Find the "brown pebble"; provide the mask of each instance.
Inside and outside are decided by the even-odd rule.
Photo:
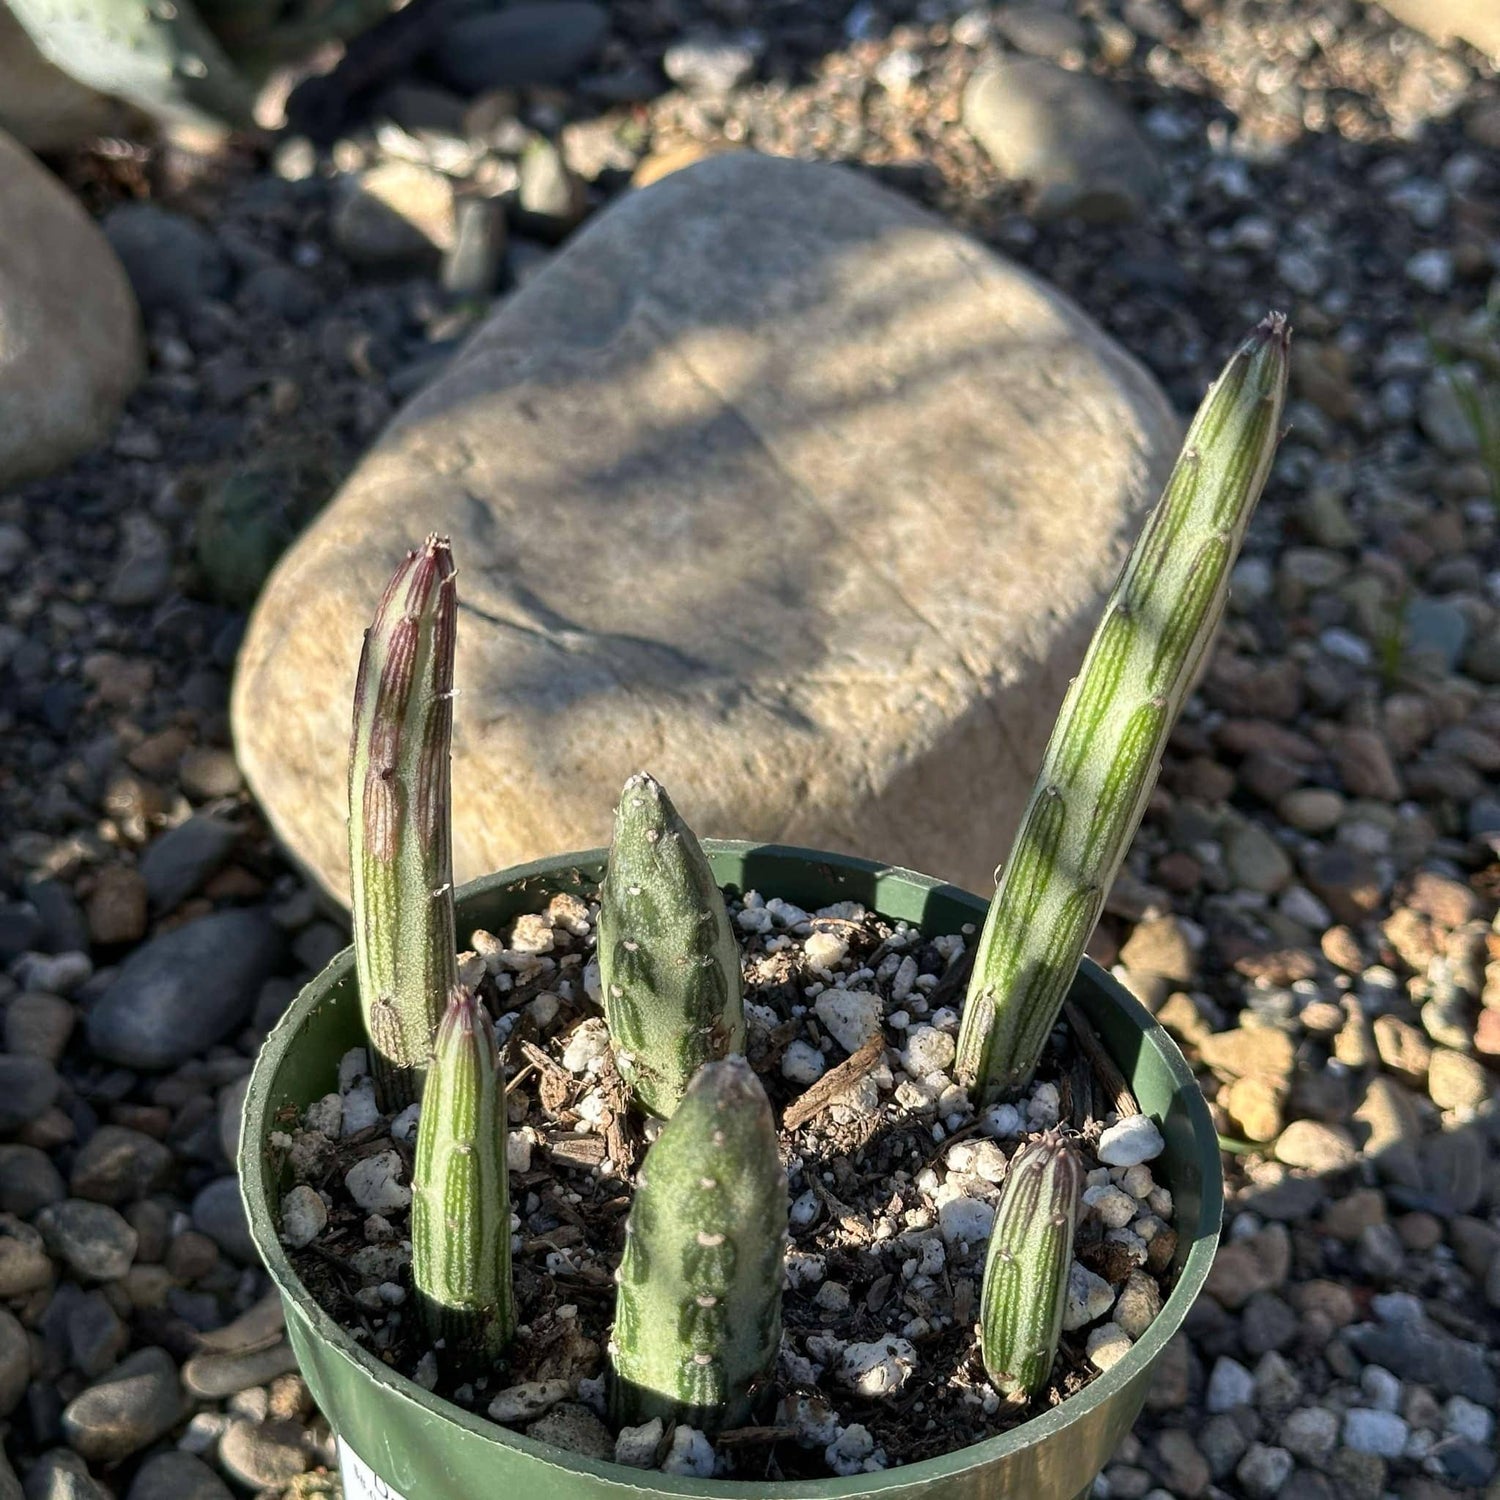
[[[57,1106],[52,1106],[41,1115],[24,1126],[17,1138],[23,1144],[35,1147],[44,1151],[52,1151],[74,1139],[75,1129],[72,1119]]]
[[[1314,1279],[1292,1287],[1288,1294],[1293,1306],[1306,1317],[1318,1313],[1335,1328],[1347,1326],[1358,1318],[1358,1305],[1350,1289],[1341,1283],[1330,1280]]]
[[[1120,961],[1134,973],[1156,975],[1177,983],[1188,983],[1193,979],[1196,967],[1193,952],[1181,923],[1171,915],[1140,921],[1120,951]]]
[[[1206,1064],[1222,1075],[1232,1077],[1260,1076],[1279,1082],[1288,1079],[1294,1063],[1294,1048],[1291,1040],[1284,1032],[1265,1026],[1253,1027],[1242,1026],[1208,1036],[1200,1044],[1200,1055]]]
[[[314,1408],[313,1398],[304,1380],[297,1373],[278,1376],[268,1387],[268,1416],[274,1420],[298,1420],[309,1416]]]
[[[1403,786],[1383,737],[1376,730],[1346,726],[1339,731],[1330,748],[1333,759],[1348,791],[1353,795],[1390,803],[1398,802],[1403,794]]]
[[[1324,957],[1337,967],[1349,973],[1360,973],[1366,965],[1358,940],[1348,926],[1338,925],[1327,930],[1322,937],[1320,947]]]
[[[132,1129],[159,1140],[164,1140],[172,1124],[171,1111],[161,1106],[136,1104],[126,1102],[112,1105],[109,1114],[110,1123]]]
[[[1418,1082],[1427,1074],[1433,1051],[1432,1042],[1420,1028],[1394,1015],[1380,1015],[1373,1020],[1372,1029],[1377,1050],[1383,1065],[1409,1081]]]
[[[1284,1087],[1260,1075],[1236,1079],[1220,1092],[1219,1099],[1228,1115],[1234,1132],[1250,1142],[1263,1143],[1275,1140],[1283,1126]]]
[[[219,1260],[219,1249],[209,1237],[195,1230],[187,1230],[174,1237],[167,1250],[165,1264],[172,1276],[186,1282],[193,1282],[215,1270]]]
[[[1406,904],[1439,925],[1450,929],[1457,928],[1480,914],[1481,904],[1477,895],[1463,882],[1431,871],[1420,871],[1414,876]]]
[[[1500,1057],[1500,1010],[1488,1007],[1481,1011],[1475,1028],[1474,1043],[1476,1051],[1482,1055],[1492,1057]]]
[[[108,865],[99,870],[85,908],[91,941],[99,945],[111,945],[136,942],[145,935],[147,927],[147,894],[144,881],[136,869],[122,865]]]
[[[1321,1222],[1323,1232],[1345,1243],[1355,1243],[1366,1228],[1386,1222],[1385,1202],[1381,1193],[1373,1189],[1356,1189],[1330,1204],[1324,1211]]]
[[[1432,1249],[1443,1240],[1443,1224],[1433,1215],[1425,1212],[1415,1211],[1403,1215],[1395,1221],[1395,1228],[1404,1246],[1413,1251],[1424,1252]]]
[[[190,743],[188,733],[179,726],[172,726],[144,739],[127,754],[126,758],[131,767],[145,775],[158,776],[169,775],[174,771]]]
[[[1186,893],[1195,890],[1202,878],[1202,867],[1198,860],[1184,851],[1171,851],[1156,862],[1154,874],[1157,881],[1168,890],[1179,893]]]
[[[1325,904],[1338,923],[1357,924],[1382,904],[1382,889],[1379,871],[1373,859],[1350,848],[1336,844],[1322,847],[1304,864],[1304,875],[1308,886]]]

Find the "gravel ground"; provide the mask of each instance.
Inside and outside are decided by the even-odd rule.
[[[1100,1495],[1349,1497],[1493,1495],[1500,1308],[1500,1141],[1493,1102],[1500,1049],[1500,794],[1500,561],[1495,493],[1453,395],[1452,374],[1500,360],[1485,306],[1500,267],[1500,83],[1476,54],[1432,44],[1351,0],[1085,0],[1068,10],[640,0],[611,9],[612,32],[583,83],[459,99],[432,61],[393,77],[379,37],[351,51],[340,74],[291,96],[295,132],[205,157],[117,143],[59,164],[120,249],[148,315],[153,367],[111,446],[50,479],[0,496],[0,1000],[5,1009],[0,1081],[0,1395],[10,1460],[34,1494],[155,1496],[322,1492],[331,1446],[279,1334],[247,1241],[229,1165],[244,1077],[263,1031],[344,938],[272,848],[228,749],[226,689],[246,606],[267,559],[347,470],[400,401],[439,368],[494,295],[526,280],[585,215],[684,152],[736,144],[857,164],[1034,268],[1072,294],[1190,409],[1236,335],[1271,305],[1287,308],[1298,331],[1291,431],[1236,575],[1235,603],[1094,946],[1184,1042],[1218,1111],[1232,1184],[1225,1251]],[[988,153],[978,67],[1031,54],[1058,59],[1133,117],[1084,224],[1007,185]],[[360,175],[422,231],[349,209],[335,174]],[[451,25],[419,4],[392,27]]]

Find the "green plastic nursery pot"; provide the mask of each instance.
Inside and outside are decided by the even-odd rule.
[[[1119,984],[1087,960],[1071,992],[1165,1139],[1166,1151],[1152,1167],[1174,1196],[1178,1244],[1175,1285],[1153,1325],[1120,1362],[1062,1405],[1000,1436],[940,1457],[874,1474],[779,1483],[680,1479],[583,1458],[491,1424],[431,1394],[369,1355],[317,1304],[294,1272],[277,1237],[280,1182],[268,1150],[269,1135],[334,1086],[339,1058],[363,1040],[352,952],[345,951],[302,992],[263,1046],[245,1101],[240,1170],[250,1228],[284,1303],[288,1333],[305,1379],[340,1440],[347,1495],[424,1500],[655,1500],[682,1496],[721,1500],[833,1500],[864,1495],[889,1500],[1066,1500],[1086,1491],[1140,1411],[1157,1361],[1201,1289],[1212,1261],[1220,1228],[1222,1181],[1215,1131],[1191,1072],[1168,1036]],[[716,877],[726,887],[775,895],[810,909],[847,899],[936,935],[982,922],[987,902],[934,879],[858,859],[778,846],[705,840]],[[461,944],[476,926],[498,931],[520,914],[542,909],[553,892],[593,887],[604,871],[605,850],[545,860],[478,880],[457,893],[458,930]]]

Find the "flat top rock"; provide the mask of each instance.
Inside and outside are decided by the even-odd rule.
[[[454,757],[454,861],[460,881],[528,858],[605,843],[619,785],[641,767],[659,776],[699,834],[783,839],[868,853],[985,887],[1019,814],[1057,706],[1137,524],[1175,453],[1178,424],[1152,379],[1056,291],[888,192],[844,170],[741,153],[709,159],[626,198],[599,217],[479,331],[452,369],[413,401],[271,578],[252,619],[235,678],[234,729],[247,777],[289,848],[335,893],[346,894],[345,763],[353,677],[364,625],[399,556],[431,530],[452,535],[461,594]]]

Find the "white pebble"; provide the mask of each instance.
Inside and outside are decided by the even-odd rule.
[[[487,1412],[491,1421],[504,1424],[532,1421],[544,1415],[569,1395],[570,1388],[568,1382],[556,1379],[544,1381],[528,1381],[502,1389],[492,1399]]]
[[[835,1441],[841,1430],[837,1414],[824,1399],[800,1395],[783,1398],[777,1416],[782,1423],[794,1427],[799,1445],[808,1448],[825,1446]]]
[[[510,948],[521,953],[541,955],[553,951],[554,941],[552,923],[546,916],[539,914],[524,914],[517,918],[512,931]]]
[[[799,1195],[790,1206],[789,1220],[792,1227],[800,1229],[809,1227],[818,1217],[821,1205],[818,1196],[811,1189]]]
[[[1064,1331],[1074,1331],[1104,1316],[1112,1308],[1115,1298],[1113,1289],[1108,1282],[1075,1260],[1070,1267],[1063,1324]]]
[[[988,1182],[998,1184],[1004,1179],[1009,1165],[1004,1153],[991,1139],[977,1138],[958,1142],[949,1149],[945,1161],[950,1171],[966,1173]]]
[[[281,1200],[281,1236],[283,1243],[294,1249],[304,1248],[313,1241],[326,1225],[328,1217],[326,1206],[316,1190],[306,1184],[297,1184]]]
[[[1149,1166],[1139,1163],[1125,1169],[1120,1180],[1120,1186],[1138,1201],[1146,1201],[1156,1186]]]
[[[874,1077],[866,1074],[841,1091],[829,1111],[831,1119],[838,1124],[858,1124],[878,1111],[880,1106],[879,1087]]]
[[[507,1166],[510,1171],[525,1173],[530,1171],[534,1141],[534,1132],[528,1127],[523,1129],[510,1132],[506,1139]]]
[[[1397,1413],[1364,1408],[1353,1408],[1345,1413],[1342,1434],[1343,1446],[1354,1451],[1373,1454],[1389,1459],[1399,1458],[1405,1450],[1408,1437],[1408,1425]]]
[[[826,1260],[822,1255],[798,1250],[789,1250],[786,1256],[785,1267],[788,1284],[795,1288],[815,1286],[822,1282],[826,1274]]]
[[[562,1056],[562,1064],[571,1074],[580,1075],[597,1069],[609,1050],[609,1040],[606,1024],[602,1019],[594,1017],[585,1020],[570,1034]]]
[[[407,1207],[411,1201],[410,1189],[399,1181],[402,1163],[397,1151],[391,1150],[365,1158],[354,1165],[345,1175],[345,1184],[353,1200],[368,1213],[382,1213]]]
[[[615,1462],[632,1468],[647,1469],[655,1467],[657,1451],[661,1443],[664,1430],[662,1419],[658,1417],[642,1425],[622,1428],[616,1439],[614,1458]]]
[[[1089,1334],[1086,1345],[1086,1356],[1091,1364],[1101,1372],[1109,1369],[1128,1354],[1132,1346],[1132,1340],[1119,1325],[1113,1322],[1106,1322],[1093,1329]]]
[[[914,1078],[927,1079],[932,1073],[941,1073],[951,1065],[956,1054],[956,1047],[953,1037],[931,1026],[920,1026],[909,1033],[906,1047],[902,1054],[902,1063],[907,1073]]]
[[[856,1053],[870,1040],[881,1033],[882,1009],[879,998],[867,992],[828,989],[818,996],[813,1008],[818,1019],[841,1047],[850,1054]]]
[[[891,999],[898,1004],[906,1003],[918,978],[919,967],[915,958],[908,955],[902,958],[893,977],[891,987]]]
[[[373,1080],[364,1076],[353,1083],[341,1093],[341,1135],[345,1138],[355,1135],[377,1123],[381,1117],[377,1102]]]
[[[1023,1124],[1019,1110],[1012,1104],[1006,1103],[993,1106],[985,1114],[980,1126],[988,1136],[997,1139],[1008,1139],[1016,1137],[1021,1133]]]
[[[391,1134],[393,1139],[405,1143],[415,1142],[420,1115],[420,1102],[408,1106],[397,1115],[391,1124]]]
[[[341,1096],[337,1093],[330,1093],[307,1107],[304,1117],[304,1123],[307,1129],[320,1132],[331,1140],[339,1137],[342,1131],[343,1105]]]
[[[553,896],[547,905],[546,914],[552,925],[576,936],[586,935],[590,929],[588,904],[576,894],[564,892]]]
[[[1370,1407],[1378,1411],[1395,1412],[1399,1410],[1402,1393],[1402,1382],[1396,1375],[1380,1366],[1368,1365],[1360,1373],[1360,1387]]]
[[[816,1081],[824,1073],[825,1061],[821,1052],[806,1041],[799,1039],[790,1044],[783,1055],[781,1065],[782,1076],[795,1084],[809,1085]]]
[[[849,1343],[844,1349],[840,1358],[839,1374],[842,1381],[862,1395],[871,1398],[889,1396],[899,1391],[916,1368],[917,1356],[915,1347],[905,1338],[888,1338],[877,1341]]]
[[[1056,1125],[1060,1117],[1060,1094],[1055,1084],[1045,1082],[1037,1085],[1027,1103],[1027,1120],[1032,1129],[1050,1129]]]
[[[804,952],[809,965],[817,970],[832,971],[843,962],[848,952],[848,945],[845,939],[837,934],[825,931],[814,931],[804,940]]]
[[[217,1412],[200,1412],[194,1415],[177,1441],[176,1446],[180,1451],[201,1455],[210,1451],[218,1442],[229,1424],[228,1415]]]
[[[772,915],[778,926],[789,929],[795,929],[809,923],[810,919],[807,912],[801,908],[778,897],[768,902],[766,908]]]
[[[1106,1165],[1128,1167],[1152,1160],[1166,1148],[1159,1130],[1149,1116],[1137,1114],[1128,1116],[1104,1131],[1100,1138],[1097,1154],[1100,1161]]]
[[[1454,1395],[1444,1405],[1445,1428],[1448,1433],[1481,1444],[1487,1444],[1493,1435],[1495,1426],[1495,1418],[1493,1413],[1464,1396]]]
[[[675,1431],[671,1447],[661,1465],[662,1472],[685,1477],[708,1478],[713,1474],[715,1459],[713,1446],[703,1432],[687,1426],[678,1426]]]
[[[1205,1409],[1211,1414],[1220,1414],[1252,1404],[1255,1388],[1254,1378],[1249,1368],[1226,1356],[1221,1356],[1215,1363],[1210,1374],[1204,1398]]]
[[[1138,1202],[1129,1194],[1113,1184],[1087,1188],[1082,1197],[1083,1205],[1111,1229],[1124,1228],[1136,1216]]]
[[[825,1460],[834,1473],[846,1477],[882,1469],[886,1467],[886,1457],[883,1449],[877,1448],[871,1435],[862,1424],[852,1424],[841,1432],[837,1439],[825,1449]]]
[[[1333,1411],[1321,1406],[1300,1407],[1290,1413],[1281,1425],[1279,1441],[1297,1457],[1319,1468],[1332,1452],[1338,1440],[1339,1418]]]
[[[972,1247],[984,1244],[988,1239],[993,1223],[995,1210],[992,1205],[980,1199],[959,1196],[940,1205],[938,1215],[940,1232],[944,1241],[951,1247],[966,1244]]]
[[[813,1300],[818,1307],[828,1312],[837,1314],[845,1312],[849,1309],[851,1302],[850,1290],[841,1283],[829,1281],[822,1284]]]
[[[545,991],[536,995],[525,1008],[539,1031],[545,1032],[556,1019],[560,1011],[560,1003],[558,995]]]

